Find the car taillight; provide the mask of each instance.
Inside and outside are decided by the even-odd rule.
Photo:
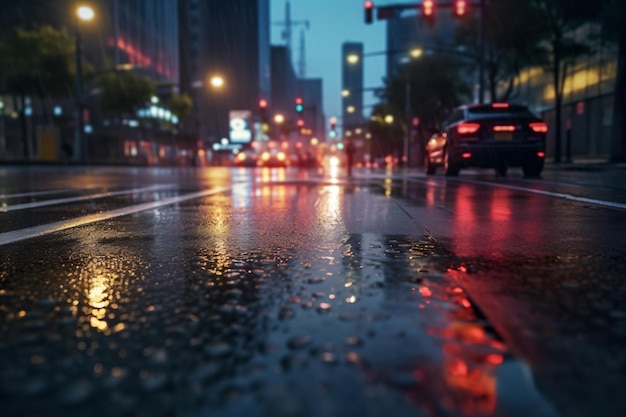
[[[457,133],[461,135],[469,134],[473,134],[477,132],[480,128],[480,124],[476,123],[462,123],[457,126]]]
[[[548,132],[548,128],[547,123],[543,122],[533,122],[535,123],[530,123],[529,126],[533,132],[538,133],[546,133]]]
[[[503,102],[495,102],[497,103],[492,103],[492,108],[509,108],[509,103]]]
[[[517,128],[513,125],[495,125],[497,126],[493,126],[493,131],[496,132],[514,132],[516,129]]]

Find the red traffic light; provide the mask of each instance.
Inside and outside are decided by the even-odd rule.
[[[260,109],[266,109],[268,106],[268,101],[265,99],[260,99],[258,104]]]
[[[455,0],[454,5],[454,12],[455,16],[460,17],[464,17],[467,13],[467,1],[465,0]]]
[[[299,97],[297,99],[296,97],[295,103],[299,105],[301,105],[303,103],[303,99]]]
[[[300,127],[304,127],[304,120],[300,119],[297,122],[297,126]]]
[[[423,0],[422,5],[422,12],[423,16],[428,18],[433,17],[434,13],[435,5],[435,1],[433,0]]]
[[[371,24],[373,21],[373,11],[374,5],[372,1],[366,1],[364,2],[365,22],[367,24]]]

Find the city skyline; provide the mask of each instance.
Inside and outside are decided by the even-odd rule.
[[[306,48],[306,78],[322,78],[324,83],[324,109],[327,117],[342,117],[341,79],[341,51],[343,42],[363,42],[365,52],[380,51],[386,49],[386,23],[380,21],[368,26],[364,23],[363,4],[362,0],[320,0],[313,2],[302,0],[290,0],[292,21],[310,21],[309,29],[305,30]],[[385,75],[385,56],[378,56],[367,59],[364,63],[364,81],[365,87],[381,86]],[[284,28],[276,23],[285,21],[285,5],[287,0],[272,0],[271,6],[272,34],[271,40],[273,45],[285,45],[281,35]],[[296,70],[299,57],[299,45],[302,26],[295,26],[293,30],[292,43],[294,51],[293,62]],[[366,117],[376,99],[368,92],[364,97],[364,112]],[[388,1],[380,1],[375,4],[385,5]]]

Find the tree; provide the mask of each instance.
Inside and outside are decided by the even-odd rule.
[[[103,113],[120,118],[124,116],[134,116],[139,109],[147,104],[155,91],[155,85],[149,78],[137,75],[127,71],[109,71],[102,74],[96,79],[96,83],[100,90],[99,101],[100,108]]]
[[[171,95],[168,101],[168,105],[171,112],[177,116],[181,121],[187,118],[190,114],[193,106],[193,102],[190,96],[186,93],[181,94],[175,93]]]
[[[626,4],[620,0],[604,0],[602,3],[602,9],[600,15],[600,21],[606,37],[617,44],[618,52],[618,57],[616,77],[614,91],[613,122],[613,130],[611,139],[610,156],[610,160],[614,162],[626,162]]]
[[[509,0],[505,1],[492,1],[487,4],[483,16],[485,29],[484,34],[484,66],[490,101],[507,101],[514,88],[515,80],[521,69],[527,66],[544,64],[547,59],[544,49],[540,47],[540,42],[546,37],[546,28],[541,19],[541,10],[534,4],[526,0]],[[456,33],[457,43],[465,47],[476,59],[476,65],[478,65],[480,49],[479,22],[477,18],[464,20],[459,26]],[[498,96],[497,87],[499,81],[505,81],[509,86],[502,95]]]
[[[0,46],[0,54],[3,58],[0,69],[3,74],[5,92],[17,98],[20,103],[20,114],[25,156],[29,158],[29,140],[27,136],[25,108],[26,109],[26,97],[38,97],[46,119],[50,120],[49,113],[46,108],[44,98],[51,97],[64,97],[72,94],[75,76],[74,59],[75,52],[73,40],[65,29],[58,30],[46,25],[28,30],[19,28],[9,34]]]
[[[597,16],[600,9],[600,2],[586,0],[535,0],[537,5],[541,8],[548,33],[547,46],[551,58],[550,67],[553,75],[552,79],[555,96],[555,155],[554,159],[555,163],[561,163],[562,143],[561,131],[563,94],[567,65],[575,58],[588,52],[587,46],[575,41],[569,34],[586,22],[592,21]]]
[[[452,109],[469,100],[471,94],[470,81],[462,76],[467,65],[452,57],[441,55],[426,55],[418,59],[405,64],[398,72],[397,76],[385,80],[385,88],[379,93],[384,105],[375,108],[372,116],[384,119],[386,114],[392,114],[395,120],[402,121],[401,130],[404,134],[394,136],[398,144],[402,142],[403,136],[410,127],[407,122],[409,118],[418,117],[420,121],[419,128],[419,136],[423,138],[439,128],[442,122]],[[409,94],[409,114],[407,114],[407,90]]]

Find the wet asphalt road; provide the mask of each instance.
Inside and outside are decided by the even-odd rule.
[[[550,416],[625,415],[626,403],[621,393],[626,382],[625,240],[626,192],[622,169],[581,170],[547,169],[542,179],[524,179],[514,171],[505,179],[486,171],[466,171],[458,178],[428,177],[412,172],[359,171],[348,181],[342,172],[213,168],[196,169],[0,167],[0,401],[3,416],[145,415],[156,416],[420,416]]]

